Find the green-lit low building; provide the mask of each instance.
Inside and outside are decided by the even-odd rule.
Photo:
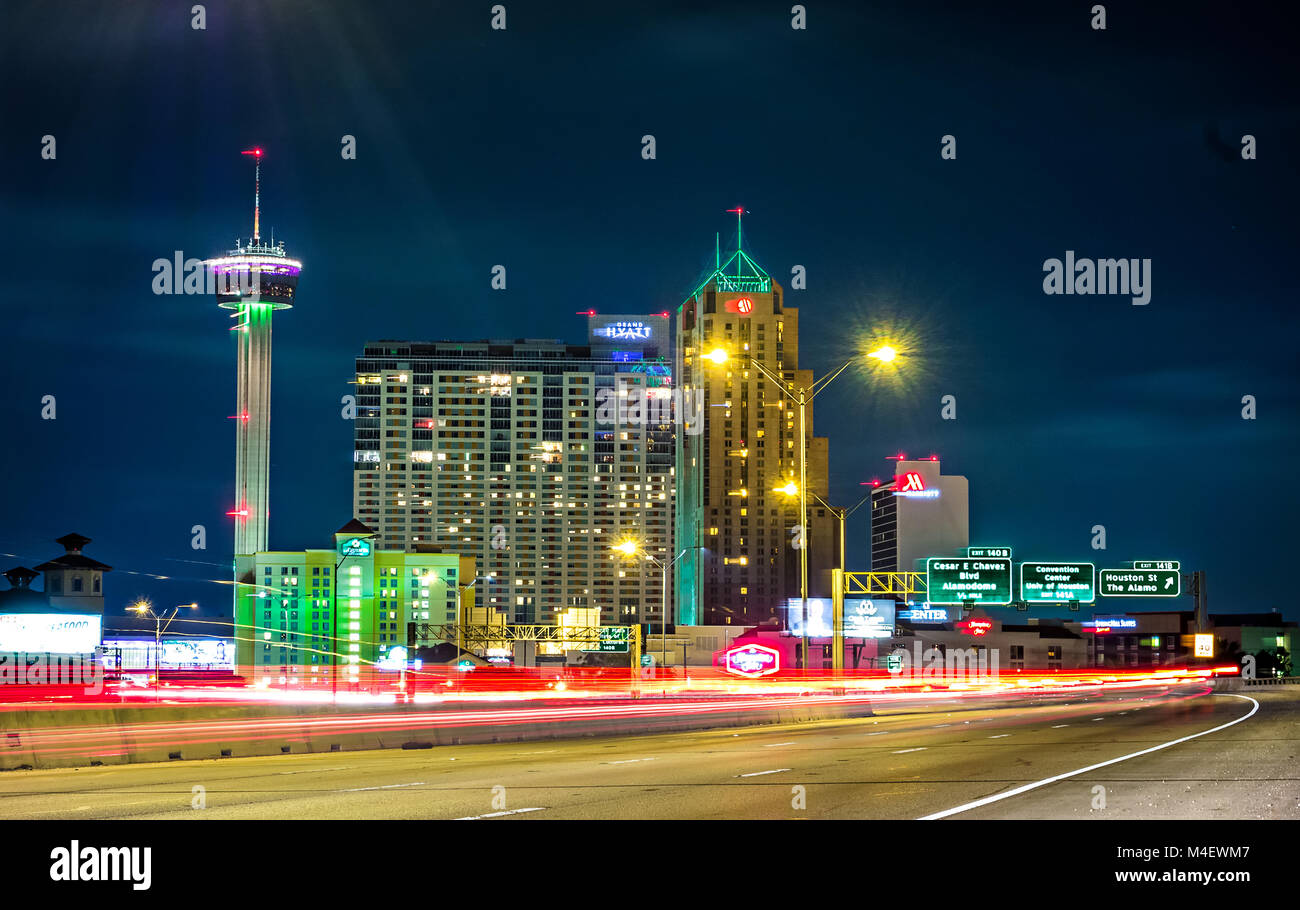
[[[334,548],[297,551],[267,551],[236,558],[236,577],[240,578],[235,617],[236,659],[240,672],[254,682],[313,687],[330,687],[336,661],[339,686],[353,683],[397,646],[405,646],[407,622],[454,623],[458,618],[458,598],[462,618],[471,617],[474,599],[475,559],[451,553],[380,550],[373,546],[374,532],[355,518],[334,533]]]

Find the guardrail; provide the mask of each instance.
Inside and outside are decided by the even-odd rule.
[[[1300,684],[1300,677],[1296,676],[1278,677],[1247,679],[1242,680],[1245,686]]]

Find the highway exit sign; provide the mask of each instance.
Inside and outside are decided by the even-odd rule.
[[[1013,554],[1011,547],[965,547],[965,555],[970,557],[1011,558]]]
[[[599,651],[607,653],[625,653],[629,652],[630,634],[630,627],[622,626],[600,628]]]
[[[1102,569],[1100,573],[1098,593],[1103,596],[1124,597],[1178,597],[1181,593],[1181,575],[1177,569]]]
[[[1020,581],[1020,600],[1027,603],[1093,603],[1096,597],[1095,577],[1097,572],[1093,563],[1042,562],[1025,562],[1021,564]]]
[[[956,604],[966,602],[997,605],[1005,605],[1011,603],[1012,583],[1012,564],[1009,558],[931,557],[926,560],[927,602],[938,604]]]

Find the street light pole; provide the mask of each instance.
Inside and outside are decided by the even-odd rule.
[[[809,387],[795,386],[793,382],[775,375],[759,361],[751,357],[747,362],[778,387],[786,397],[799,406],[800,460],[799,502],[800,514],[800,592],[802,611],[801,661],[805,673],[808,668],[808,570],[807,557],[808,535],[807,518],[807,452],[808,442],[806,422],[806,406],[812,400],[856,360],[847,361],[834,371],[817,380]],[[886,345],[866,355],[886,363],[893,362],[899,353],[892,346]],[[718,348],[703,357],[718,365],[725,363],[730,356],[724,348]],[[843,544],[841,550],[841,562],[843,558]]]
[[[802,626],[801,649],[801,663],[805,676],[809,668],[808,605],[808,561],[807,557],[809,538],[807,519],[808,515],[807,498],[807,478],[806,391],[801,386],[799,390],[800,476],[799,486],[800,490],[800,562]]]
[[[150,603],[142,600],[128,608],[139,616],[150,616],[155,619],[155,643],[154,658],[155,680],[155,702],[160,700],[161,639],[161,634],[168,627],[178,614],[181,608],[197,608],[197,603],[186,604],[175,607],[164,625],[161,616],[153,611]]]
[[[670,568],[687,553],[694,549],[704,549],[700,547],[685,547],[669,561],[661,561],[633,541],[628,540],[611,548],[627,556],[640,556],[661,569],[661,663],[666,667],[667,643],[668,593],[668,575]]]

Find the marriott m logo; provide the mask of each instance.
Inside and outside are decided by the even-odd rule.
[[[896,490],[899,492],[917,492],[926,490],[922,475],[917,472],[908,472],[896,478]]]

